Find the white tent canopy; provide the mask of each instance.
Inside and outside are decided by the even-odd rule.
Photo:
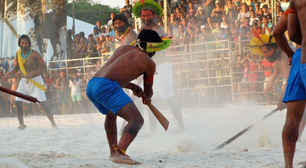
[[[95,25],[89,23],[76,19],[75,20],[75,32],[76,34],[82,32],[82,30],[85,34],[86,39],[88,35],[93,33],[93,29]],[[67,29],[72,29],[73,23],[73,18],[68,16],[67,17]]]

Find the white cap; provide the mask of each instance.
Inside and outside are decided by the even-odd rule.
[[[201,29],[205,28],[205,25],[201,25],[200,29],[201,27]]]

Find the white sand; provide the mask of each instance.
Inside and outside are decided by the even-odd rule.
[[[183,116],[187,131],[183,133],[179,133],[177,124],[170,111],[162,111],[170,123],[169,131],[165,132],[159,124],[158,130],[156,135],[148,135],[149,129],[147,113],[145,113],[145,125],[127,151],[131,158],[139,161],[143,164],[135,167],[169,168],[192,167],[210,168],[212,167],[225,168],[258,168],[262,167],[269,168],[276,168],[283,167],[283,158],[281,142],[281,131],[284,123],[285,115],[285,111],[275,113],[271,116],[219,151],[213,149],[251,124],[256,122],[275,108],[275,106],[264,107],[248,106],[229,106],[223,108],[219,108],[199,110],[188,110],[183,111]],[[17,129],[18,123],[16,118],[0,118],[0,168],[22,168],[26,167],[35,168],[71,168],[132,167],[127,165],[114,164],[108,160],[109,152],[104,127],[104,116],[98,113],[93,114],[55,115],[56,122],[60,129],[56,130],[52,129],[50,124],[46,116],[35,116],[25,117],[25,123],[28,127],[23,131]],[[294,167],[301,167],[306,160],[306,139],[302,135],[302,142],[297,144],[297,150],[294,162]],[[121,125],[122,120],[118,120],[118,129]]]

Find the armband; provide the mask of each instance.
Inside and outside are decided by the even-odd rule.
[[[145,82],[153,82],[153,75],[151,76],[145,76],[144,79]]]
[[[289,6],[288,10],[289,8],[289,13],[296,14],[296,10],[294,8],[290,8]]]

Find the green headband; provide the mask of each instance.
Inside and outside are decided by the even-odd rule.
[[[162,42],[145,42],[147,43],[146,50],[147,53],[150,53],[158,51],[163,50],[169,47],[171,43],[171,39],[168,37],[162,37]],[[143,42],[139,39],[135,41],[134,41],[131,43],[129,44],[133,46],[137,45],[140,46],[140,42]]]

